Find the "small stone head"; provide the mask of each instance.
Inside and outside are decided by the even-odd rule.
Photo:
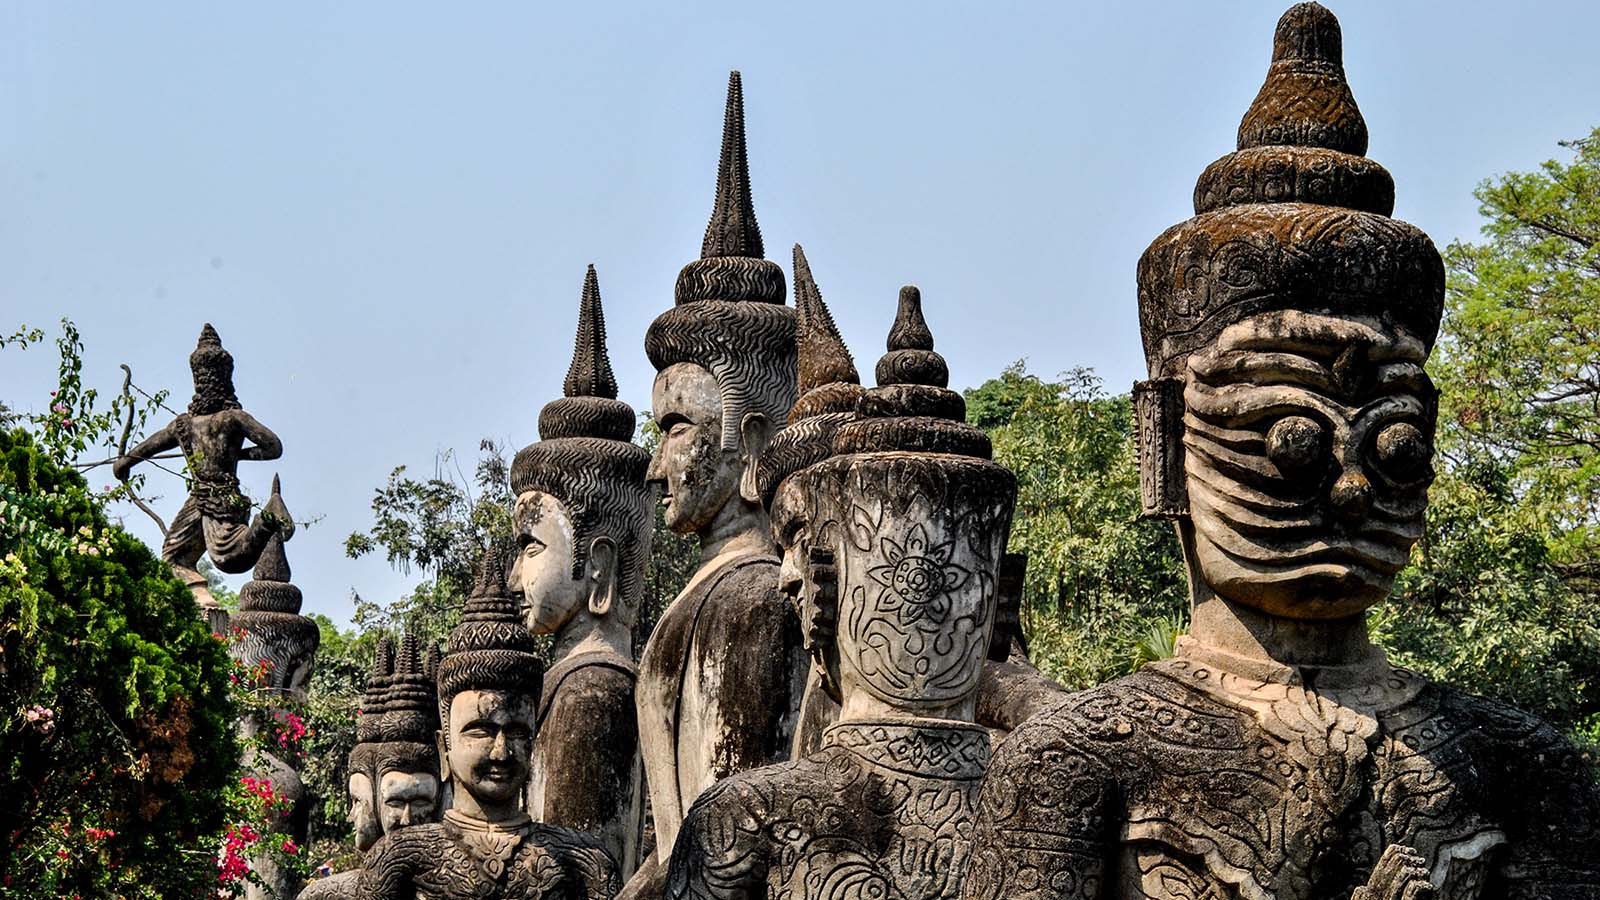
[[[363,853],[372,847],[381,837],[384,831],[378,811],[376,789],[374,782],[375,774],[374,744],[359,743],[352,749],[347,761],[348,774],[347,785],[349,809],[345,820],[351,824],[354,841],[357,849]]]
[[[522,597],[526,625],[534,634],[553,634],[581,616],[615,619],[631,629],[637,615],[653,522],[652,494],[644,479],[650,456],[630,441],[636,419],[630,406],[616,399],[617,387],[606,352],[603,314],[595,271],[591,265],[586,276],[573,361],[565,382],[565,396],[546,405],[539,419],[542,440],[519,451],[510,472],[516,501],[513,524],[518,547],[509,577],[513,595]]]
[[[1015,496],[1015,479],[991,459],[988,438],[965,423],[962,397],[944,387],[948,374],[922,318],[918,291],[907,287],[878,377],[878,386],[860,397],[855,418],[838,426],[832,441],[833,455],[783,479],[773,503],[773,530],[786,551],[781,586],[801,603],[803,623],[816,658],[843,702],[857,693],[905,714],[970,716],[994,620],[999,572]]]
[[[1318,4],[1293,6],[1279,22],[1268,79],[1240,127],[1238,149],[1209,166],[1195,189],[1196,216],[1156,238],[1139,262],[1139,312],[1151,379],[1135,386],[1144,512],[1178,520],[1192,574],[1222,598],[1290,619],[1348,618],[1385,597],[1421,531],[1431,470],[1436,394],[1423,368],[1438,328],[1443,300],[1443,262],[1426,234],[1392,217],[1393,181],[1382,167],[1365,157],[1367,131],[1344,77],[1338,21]]]
[[[190,360],[195,392],[189,408],[191,415],[206,415],[226,409],[236,409],[241,407],[236,396],[232,378],[234,363],[232,356],[222,345],[218,334],[211,324],[207,323],[203,327],[196,349],[191,353]]]
[[[437,679],[441,727],[437,743],[442,778],[473,797],[480,804],[506,805],[520,795],[528,776],[542,672],[532,636],[517,619],[515,605],[502,591],[479,590],[468,600],[461,623],[452,631],[446,653],[438,666]],[[491,582],[480,576],[480,586]]]
[[[648,329],[644,346],[658,373],[652,389],[652,412],[661,429],[661,441],[649,468],[649,481],[661,489],[666,524],[676,532],[687,534],[706,530],[730,507],[760,509],[755,467],[768,441],[784,421],[795,398],[795,321],[793,311],[783,305],[785,288],[781,268],[766,259],[751,201],[743,128],[742,88],[737,72],[730,79],[716,202],[700,258],[686,265],[678,277],[674,307],[657,318]]]
[[[408,633],[402,641],[393,673],[385,687],[377,723],[380,740],[373,745],[373,776],[377,810],[384,832],[432,820],[437,812],[441,793],[439,753],[435,742],[440,720],[434,673],[424,664],[417,637]]]

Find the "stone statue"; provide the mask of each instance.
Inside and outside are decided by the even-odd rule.
[[[948,373],[923,320],[917,288],[906,287],[878,374],[878,387],[860,394],[853,414],[823,411],[853,392],[838,384],[806,392],[797,406],[817,410],[805,430],[831,435],[830,456],[780,480],[772,512],[773,529],[784,549],[781,584],[801,609],[809,649],[824,686],[841,704],[840,720],[825,732],[821,748],[803,758],[731,776],[706,791],[691,809],[673,852],[667,892],[671,898],[955,898],[966,868],[977,794],[991,752],[988,732],[974,722],[981,671],[990,645],[999,574],[1017,488],[1012,473],[990,460],[989,438],[965,423],[963,398],[945,387]],[[816,445],[801,451],[794,437],[795,462],[822,455]],[[806,371],[806,309],[802,304],[802,371]],[[840,352],[828,361],[837,372],[849,358]]]
[[[632,646],[654,520],[654,496],[645,479],[650,454],[630,441],[635,428],[635,411],[619,399],[605,344],[605,326],[595,270],[590,265],[584,282],[574,357],[564,385],[565,396],[544,406],[539,423],[541,440],[519,451],[509,473],[516,502],[513,521],[518,547],[510,577],[513,594],[522,597],[524,619],[530,632],[553,635],[552,665],[544,677],[528,792],[527,812],[539,821],[600,835],[625,877],[637,868],[643,811]]]
[[[359,880],[358,895],[371,900],[459,900],[486,897],[516,900],[536,898],[610,898],[619,887],[615,865],[596,837],[531,821],[522,807],[532,749],[542,671],[531,633],[518,621],[515,605],[488,571],[504,570],[498,553],[488,553],[460,623],[451,633],[447,652],[437,667],[438,710],[442,727],[436,738],[442,778],[450,786],[452,801],[441,822],[416,825],[389,832],[369,853]]]
[[[774,437],[758,466],[758,481],[764,504],[770,509],[780,479],[830,455],[832,436],[839,426],[856,418],[856,405],[864,393],[853,360],[823,299],[801,246],[794,246],[794,288],[797,329],[799,397],[791,411],[786,427]],[[980,682],[976,721],[990,730],[991,738],[1000,739],[1031,715],[1065,696],[1065,690],[1042,674],[1028,661],[1019,619],[1026,556],[1007,553],[1001,558],[996,615],[992,638]],[[796,729],[792,757],[801,758],[820,748],[823,734],[838,718],[840,706],[821,689],[820,670],[813,667]]]
[[[784,305],[783,270],[766,259],[751,201],[744,139],[741,83],[737,71],[730,78],[716,201],[699,259],[686,265],[677,279],[676,305],[650,324],[644,346],[658,373],[652,392],[653,413],[662,430],[661,443],[649,467],[649,481],[662,487],[665,523],[677,533],[699,535],[703,562],[685,589],[663,613],[641,656],[637,700],[641,750],[651,799],[657,846],[624,891],[626,897],[659,897],[666,860],[687,806],[718,778],[787,758],[807,669],[794,612],[777,588],[778,559],[756,484],[756,464],[795,400],[795,328],[793,311]]]
[[[321,637],[315,622],[300,614],[303,593],[290,581],[291,573],[284,550],[285,534],[272,531],[260,553],[251,579],[239,591],[239,610],[230,618],[237,637],[229,645],[229,654],[247,669],[263,666],[266,680],[257,687],[272,700],[266,710],[275,718],[303,700]],[[271,782],[274,793],[288,801],[272,822],[273,832],[303,845],[306,837],[305,793],[296,758],[262,750],[250,750],[242,764],[254,777]],[[299,877],[265,854],[250,858],[251,867],[262,883],[247,885],[246,896],[250,900],[278,899],[295,896],[299,886]],[[249,715],[238,724],[245,736],[254,735],[271,724]],[[279,480],[275,476],[268,508],[283,510],[284,521],[289,519],[281,498]]]
[[[188,462],[191,481],[190,494],[166,532],[161,556],[190,588],[200,606],[207,611],[218,608],[196,566],[204,553],[221,572],[233,574],[251,570],[273,534],[281,533],[286,541],[294,533],[287,511],[269,504],[252,521],[250,500],[241,493],[236,468],[240,461],[275,460],[283,453],[280,439],[241,407],[232,383],[233,361],[214,328],[206,323],[190,360],[196,391],[187,411],[153,434],[112,465],[116,478],[126,480],[133,466],[160,453],[179,448]]]
[[[437,820],[442,797],[437,739],[440,724],[436,683],[437,648],[431,648],[425,660],[416,634],[408,633],[403,637],[393,675],[384,690],[378,722],[378,741],[372,745],[373,789],[378,817],[384,833]]]
[[[1196,216],[1158,236],[1138,263],[1139,312],[1150,380],[1135,386],[1143,510],[1175,520],[1189,569],[1194,616],[1176,656],[1071,698],[1026,723],[999,748],[983,790],[967,898],[1197,898],[1267,900],[1358,900],[1594,897],[1600,894],[1600,801],[1591,772],[1560,733],[1524,713],[1394,668],[1369,641],[1363,611],[1385,598],[1421,532],[1430,478],[1437,396],[1423,369],[1443,310],[1444,272],[1433,243],[1417,228],[1392,218],[1393,181],[1366,152],[1367,130],[1344,77],[1340,27],[1330,11],[1308,2],[1292,7],[1278,23],[1269,75],[1239,129],[1238,149],[1207,167],[1195,190]]]

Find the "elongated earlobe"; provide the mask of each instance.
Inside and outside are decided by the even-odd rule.
[[[435,739],[439,762],[441,784],[449,783],[451,774],[447,751],[448,745],[448,738],[444,729],[436,730]]]
[[[757,467],[755,463],[765,449],[769,436],[768,419],[763,413],[746,413],[740,423],[740,457],[742,469],[739,485],[740,496],[745,502],[759,504],[761,499],[757,476]]]
[[[618,567],[618,554],[615,540],[606,536],[597,536],[590,544],[586,570],[587,578],[588,608],[594,616],[603,617],[609,614],[615,605],[619,588]]]
[[[1184,476],[1183,420],[1183,381],[1175,376],[1135,382],[1132,393],[1135,419],[1135,430],[1140,476],[1141,516],[1146,518],[1173,519],[1187,516],[1189,512]]]

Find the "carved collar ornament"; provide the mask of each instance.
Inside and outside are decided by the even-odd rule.
[[[722,448],[729,451],[738,447],[740,423],[746,413],[763,413],[775,427],[784,421],[795,399],[795,311],[784,305],[785,286],[781,267],[763,258],[764,247],[752,203],[745,139],[741,76],[737,71],[730,73],[715,205],[703,242],[701,258],[686,265],[679,274],[675,290],[675,306],[658,316],[649,326],[645,340],[646,352],[658,372],[680,362],[705,367],[717,379],[722,401]]]
[[[990,758],[990,735],[985,727],[944,719],[924,719],[908,717],[896,717],[876,720],[854,720],[829,726],[822,739],[823,747],[837,747],[850,752],[868,763],[903,774],[929,778],[978,780],[983,776]]]
[[[637,418],[631,406],[617,399],[618,389],[607,352],[604,317],[595,269],[590,265],[584,280],[573,358],[564,383],[564,396],[547,403],[538,418],[541,440],[523,448],[515,455],[509,476],[514,494],[537,490],[559,500],[571,518],[574,529],[572,577],[578,580],[584,571],[592,538],[605,535],[616,541],[620,556],[621,597],[631,616],[641,595],[654,517],[654,495],[645,480],[650,454],[631,442]]]
[[[495,546],[485,551],[479,566],[472,595],[466,602],[461,621],[451,632],[445,653],[437,668],[437,685],[440,722],[448,722],[450,703],[458,693],[466,690],[511,692],[537,699],[541,693],[543,665],[537,653],[535,640],[518,618],[515,602],[506,594],[506,555]]]

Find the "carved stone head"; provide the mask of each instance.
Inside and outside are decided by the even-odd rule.
[[[540,441],[520,450],[513,462],[510,479],[516,498],[514,524],[518,547],[510,575],[512,594],[522,596],[526,626],[535,634],[554,634],[581,614],[613,618],[631,629],[637,615],[653,524],[652,496],[645,480],[650,455],[630,441],[636,420],[632,407],[616,399],[617,387],[605,347],[605,325],[595,269],[590,265],[585,279],[573,360],[564,385],[565,396],[546,405],[540,416]]]
[[[379,814],[376,787],[376,753],[381,736],[380,723],[384,706],[385,690],[395,674],[394,645],[387,635],[379,639],[372,668],[367,678],[357,722],[357,742],[347,758],[349,810],[346,819],[351,825],[357,850],[365,852],[382,837],[383,829]]]
[[[196,347],[190,357],[195,393],[188,410],[192,415],[206,415],[226,409],[239,409],[240,404],[236,396],[232,378],[234,363],[232,356],[222,345],[218,333],[208,322],[203,328]]]
[[[518,619],[513,601],[505,595],[503,580],[486,575],[485,571],[505,573],[500,553],[486,553],[473,597],[468,600],[460,623],[451,633],[445,655],[436,668],[441,728],[438,735],[441,777],[453,786],[458,798],[464,791],[481,807],[504,807],[519,798],[528,777],[537,703],[542,683],[542,668],[532,636]]]
[[[229,653],[249,667],[266,662],[266,683],[262,686],[268,692],[292,700],[303,699],[320,641],[320,631],[313,621],[299,614],[302,602],[301,590],[290,582],[291,572],[284,550],[283,536],[275,533],[268,541],[252,572],[252,579],[239,590],[239,612],[232,614],[231,623],[243,632],[230,649]],[[276,482],[273,493],[278,494]]]
[[[1268,78],[1239,128],[1238,149],[1207,167],[1195,189],[1196,216],[1158,236],[1140,259],[1138,278],[1141,327],[1151,380],[1135,385],[1144,513],[1178,520],[1193,572],[1220,597],[1281,617],[1313,619],[1347,618],[1383,598],[1421,532],[1431,465],[1437,394],[1422,369],[1440,324],[1444,282],[1441,258],[1427,235],[1392,217],[1394,183],[1385,169],[1364,156],[1368,132],[1344,77],[1339,22],[1322,6],[1304,2],[1287,11],[1278,24]]]
[[[403,639],[393,674],[385,688],[378,724],[380,741],[373,745],[373,774],[378,813],[384,832],[431,820],[435,817],[441,797],[440,768],[436,737],[439,728],[438,705],[433,666],[424,664],[416,635],[408,633]]]
[[[860,396],[855,418],[839,425],[832,438],[832,456],[790,475],[780,484],[773,506],[773,527],[786,551],[783,585],[805,604],[802,621],[848,717],[857,711],[886,709],[908,715],[970,718],[994,620],[999,572],[1016,493],[1012,473],[991,461],[988,437],[964,423],[964,401],[945,387],[949,373],[922,318],[919,292],[910,286],[902,290],[897,318],[877,374],[878,386]]]
[[[658,317],[646,332],[645,349],[658,372],[652,391],[652,412],[661,429],[661,443],[649,467],[649,480],[662,488],[666,524],[679,534],[707,530],[733,502],[759,511],[755,466],[768,441],[786,418],[795,396],[795,323],[793,311],[785,306],[782,268],[766,259],[751,200],[744,134],[742,88],[738,72],[730,76],[715,208],[704,239],[701,258],[685,266],[677,280],[674,307]]]

